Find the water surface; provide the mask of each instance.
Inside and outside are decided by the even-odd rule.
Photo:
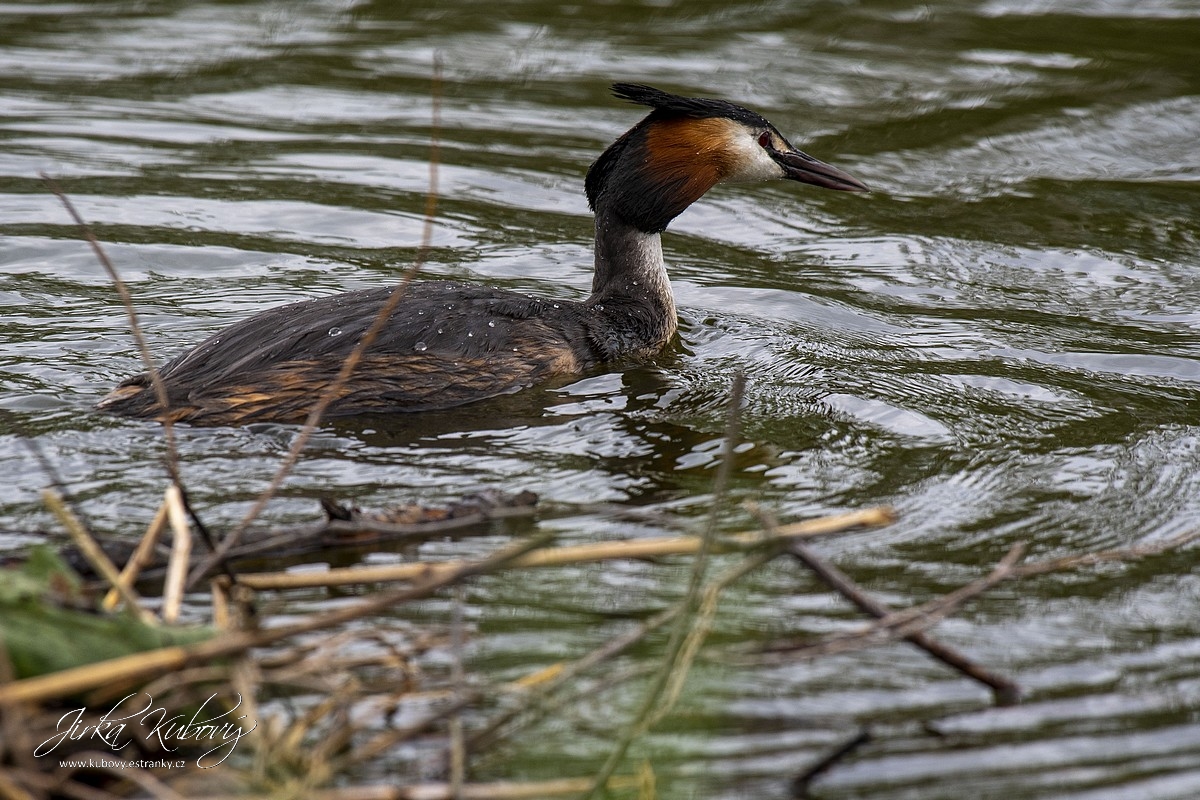
[[[589,291],[591,223],[581,189],[586,166],[641,113],[610,98],[608,84],[624,79],[740,102],[761,112],[802,148],[859,176],[875,190],[863,197],[792,185],[719,188],[675,221],[663,240],[683,325],[679,345],[652,365],[600,373],[452,415],[325,428],[267,515],[273,523],[310,518],[321,494],[369,505],[448,501],[476,488],[529,489],[543,497],[537,530],[556,531],[564,543],[695,530],[707,514],[732,375],[749,375],[742,446],[722,524],[733,530],[754,524],[736,502],[755,499],[786,519],[889,503],[902,515],[898,525],[821,545],[840,566],[892,605],[916,604],[981,575],[1017,541],[1038,557],[1154,541],[1194,528],[1200,509],[1200,58],[1200,8],[1188,1],[946,0],[922,3],[323,3],[0,4],[0,476],[0,550],[21,549],[55,526],[37,495],[48,482],[24,441],[44,452],[98,531],[135,537],[164,490],[161,433],[152,425],[97,416],[91,405],[140,364],[114,291],[37,172],[53,173],[99,234],[134,294],[153,352],[164,358],[273,303],[393,282],[419,252],[432,136],[439,140],[438,214],[422,274],[579,299]],[[1200,583],[1186,551],[1122,568],[1049,576],[996,590],[938,629],[939,635],[1026,687],[1023,706],[990,711],[988,693],[904,646],[784,666],[698,666],[681,709],[634,752],[653,761],[663,797],[786,797],[789,778],[865,724],[877,738],[813,787],[820,798],[1190,798],[1200,794]],[[499,680],[586,651],[679,596],[686,565],[609,564],[480,581],[468,594],[473,670]],[[217,529],[239,518],[272,473],[295,428],[180,429],[185,475],[202,516]],[[737,588],[717,619],[717,640],[742,643],[839,629],[857,618],[790,563],[779,561]],[[476,769],[478,779],[583,775],[597,768],[636,693],[631,687],[546,726]],[[514,532],[499,528],[488,537],[430,542],[421,557],[463,557],[490,551]],[[439,129],[432,127],[434,55],[443,61]],[[447,607],[439,601],[410,613],[442,625]],[[423,768],[397,752],[392,777]]]

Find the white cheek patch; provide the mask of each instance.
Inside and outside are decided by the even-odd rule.
[[[726,142],[734,169],[720,181],[726,183],[757,182],[780,179],[786,176],[783,168],[772,159],[763,147],[758,144],[756,134],[744,128]]]

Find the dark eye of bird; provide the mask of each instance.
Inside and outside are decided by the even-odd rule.
[[[769,132],[765,131],[759,135],[758,140],[759,145],[765,148],[769,148],[771,141],[771,137]]]

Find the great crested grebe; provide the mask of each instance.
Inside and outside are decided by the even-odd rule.
[[[616,83],[613,95],[654,109],[606,149],[587,171],[584,190],[595,216],[595,271],[591,296],[586,301],[548,300],[501,289],[444,281],[411,282],[385,326],[326,413],[330,416],[442,409],[517,391],[555,376],[577,374],[604,362],[656,354],[673,339],[677,328],[676,309],[662,255],[660,234],[676,216],[718,183],[787,179],[835,190],[867,191],[861,181],[796,149],[762,116],[727,101],[677,96],[642,84]],[[271,309],[224,329],[160,369],[170,404],[163,410],[145,373],[124,381],[98,404],[98,409],[128,416],[220,425],[267,421],[300,422],[378,314],[393,290],[391,286],[311,299]]]

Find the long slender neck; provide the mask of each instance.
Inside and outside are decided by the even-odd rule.
[[[595,213],[595,270],[592,294],[586,304],[597,311],[623,315],[625,319],[613,318],[612,326],[631,327],[621,332],[622,350],[658,349],[673,337],[677,327],[676,308],[664,262],[659,234],[645,232],[622,220],[610,207],[602,206]]]
[[[663,307],[674,314],[674,303],[664,262],[659,234],[644,232],[625,222],[610,209],[605,208],[596,213],[595,226],[595,272],[593,282],[593,293],[588,303],[599,302],[608,299],[624,299]]]

